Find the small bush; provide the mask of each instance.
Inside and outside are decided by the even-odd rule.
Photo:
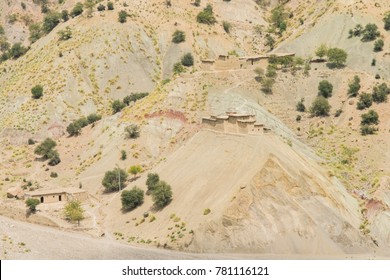
[[[122,10],[122,12],[121,10],[118,14],[118,21],[121,23],[125,23],[127,20],[128,15],[127,12]]]
[[[112,3],[111,1],[107,3],[107,9],[110,10],[114,10],[114,6],[113,1]]]
[[[157,173],[149,173],[147,176],[146,184],[147,186],[147,193],[149,193],[153,192],[158,182],[160,181],[159,176]]]
[[[121,160],[126,160],[127,158],[127,154],[125,150],[121,150]]]
[[[306,110],[306,108],[304,104],[304,98],[303,98],[297,103],[296,108],[296,110],[299,112],[305,112]]]
[[[178,62],[174,64],[173,69],[174,74],[179,74],[185,71],[185,69],[182,64],[181,62]]]
[[[31,90],[33,100],[34,99],[38,99],[42,97],[43,93],[43,87],[41,85],[38,85],[34,86]]]
[[[177,44],[185,41],[185,35],[184,31],[178,30],[177,30],[173,33],[172,38],[172,42]]]
[[[28,141],[28,145],[34,145],[36,143],[35,140],[34,140],[31,138],[29,138]]]
[[[138,138],[140,135],[140,130],[139,126],[135,124],[133,124],[126,126],[125,129],[126,138],[133,139]]]
[[[102,181],[102,185],[105,187],[106,191],[117,191],[124,188],[126,185],[126,181],[128,177],[128,175],[125,171],[125,170],[118,168],[116,168],[111,171],[107,171]]]
[[[80,2],[78,2],[74,7],[70,13],[70,16],[73,18],[77,16],[82,14],[83,12],[83,4]]]
[[[217,22],[216,21],[216,20],[213,13],[213,9],[211,5],[209,4],[202,10],[204,11],[199,12],[196,18],[199,23],[211,25]]]
[[[28,198],[25,203],[26,203],[26,205],[32,213],[35,213],[36,212],[36,208],[40,203],[41,202],[37,199],[32,198]]]
[[[126,107],[126,104],[123,102],[119,100],[115,100],[112,104],[111,106],[113,111],[113,114],[120,112],[122,109]]]
[[[59,175],[55,172],[51,172],[50,175],[51,178],[57,178],[58,176]]]
[[[152,193],[152,198],[156,207],[161,208],[165,207],[167,205],[171,202],[172,198],[172,193],[171,186],[165,182],[163,181],[159,181],[156,185],[154,190]]]
[[[95,113],[93,113],[89,115],[88,114],[87,119],[89,124],[95,123],[96,122],[100,120],[101,120],[102,116]]]
[[[329,81],[325,80],[324,80],[320,82],[318,88],[319,93],[318,94],[326,98],[330,97],[332,96],[333,86]]]
[[[70,136],[76,136],[80,134],[82,128],[81,127],[77,122],[73,122],[71,123],[67,126],[66,130]]]
[[[222,24],[224,31],[229,34],[232,27],[232,24],[226,21],[223,21]]]
[[[361,115],[361,125],[365,125],[378,124],[379,122],[379,118],[378,114],[374,110],[370,110],[368,113],[364,114]]]
[[[97,10],[100,11],[104,11],[106,8],[103,4],[99,4],[97,7]]]
[[[357,104],[357,109],[362,110],[366,108],[369,108],[372,104],[372,95],[367,93],[363,93],[359,96],[359,100]]]
[[[314,101],[311,108],[310,107],[310,112],[315,116],[328,116],[331,106],[330,106],[328,101],[325,97],[321,96],[318,96]]]
[[[384,45],[384,41],[381,39],[379,39],[375,41],[374,44],[374,50],[375,52],[379,52],[383,50]]]
[[[390,88],[385,84],[387,83],[383,83],[378,86],[375,86],[373,90],[372,98],[374,102],[379,103],[386,102],[388,97],[387,97],[390,92]]]
[[[187,67],[192,66],[193,66],[194,62],[194,59],[192,54],[191,53],[187,53],[182,57],[181,61],[182,65]]]
[[[203,215],[208,215],[211,211],[209,208],[205,208],[207,209],[205,209],[204,208]]]
[[[367,24],[363,30],[362,33],[362,39],[361,39],[363,42],[372,41],[376,39],[380,34],[380,33],[376,24]]]
[[[137,187],[134,187],[130,190],[124,190],[121,195],[122,207],[125,210],[132,210],[134,209],[143,203],[144,199],[144,191]]]
[[[374,134],[377,130],[375,127],[368,125],[363,125],[360,127],[360,131],[361,135],[365,136],[366,135],[370,135]]]
[[[349,83],[348,94],[349,97],[356,97],[359,93],[359,91],[361,87],[360,83],[360,79],[359,76],[355,75],[352,82]]]

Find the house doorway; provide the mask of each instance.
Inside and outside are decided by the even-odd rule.
[[[63,196],[59,195],[59,201],[62,201],[62,197]]]
[[[41,197],[40,200],[41,203],[44,203],[44,197]]]

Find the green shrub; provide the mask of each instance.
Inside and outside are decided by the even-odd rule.
[[[160,181],[159,176],[157,173],[149,173],[147,176],[146,184],[147,186],[147,193],[153,192],[158,182]]]
[[[65,205],[64,212],[66,219],[72,222],[77,222],[79,226],[80,225],[80,221],[84,219],[85,218],[83,212],[84,214],[84,209],[83,209],[80,201],[74,200],[72,201],[70,201]]]
[[[20,57],[26,53],[28,49],[24,47],[21,43],[16,43],[15,42],[9,51],[9,57],[16,59]]]
[[[99,4],[97,8],[98,11],[103,11],[107,8],[102,4]]]
[[[29,26],[29,29],[30,34],[29,39],[32,44],[33,43],[40,39],[43,35],[43,31],[41,25],[38,23],[34,23]]]
[[[27,207],[28,207],[31,212],[34,213],[36,212],[36,208],[40,203],[41,202],[37,199],[33,198],[28,198],[25,202]]]
[[[361,40],[365,42],[370,41],[372,41],[376,39],[380,34],[380,33],[376,24],[371,24],[371,23],[366,25],[362,32],[362,38]]]
[[[177,44],[178,43],[184,42],[185,40],[185,35],[184,31],[178,30],[177,30],[173,33],[172,38],[172,42]]]
[[[310,107],[310,112],[315,116],[325,116],[329,115],[329,113],[331,106],[330,106],[328,101],[325,97],[321,96],[318,96],[314,101],[311,108]]]
[[[181,62],[178,62],[174,64],[173,69],[174,74],[179,74],[185,71],[185,69],[182,64]]]
[[[330,48],[329,50],[328,48],[327,55],[331,66],[336,67],[342,67],[346,62],[348,55],[343,49],[335,48]]]
[[[61,15],[60,13],[54,12],[49,12],[45,17],[43,23],[42,28],[45,33],[49,33],[60,23]]]
[[[223,21],[222,24],[224,31],[229,34],[232,27],[232,24],[227,21]]]
[[[359,100],[357,104],[357,109],[362,110],[366,108],[369,108],[372,104],[372,95],[367,93],[363,93],[359,96]]]
[[[112,104],[113,115],[114,114],[120,112],[122,109],[126,107],[126,104],[119,100],[115,100]]]
[[[118,168],[116,168],[111,171],[107,171],[102,181],[102,185],[105,187],[106,191],[116,191],[122,189],[126,186],[126,181],[128,177],[128,175],[125,171],[125,170]]]
[[[138,138],[140,135],[140,129],[138,125],[134,124],[131,124],[125,127],[125,132],[126,138],[133,139]]]
[[[70,14],[71,17],[73,18],[77,16],[82,14],[83,12],[83,4],[80,2],[76,3],[76,4],[72,10]]]
[[[365,125],[378,124],[379,122],[379,118],[378,113],[373,110],[368,111],[370,112],[361,115],[361,125]]]
[[[372,98],[374,102],[379,103],[386,102],[388,97],[387,96],[390,92],[390,90],[386,84],[387,83],[383,83],[378,86],[373,87],[373,91]]]
[[[160,181],[156,184],[155,188],[152,193],[152,198],[156,207],[158,208],[162,208],[169,204],[171,202],[172,198],[172,193],[171,186],[165,182],[164,181]]]
[[[360,127],[360,131],[361,135],[370,135],[374,134],[377,130],[375,127],[368,125],[363,125]]]
[[[319,93],[318,94],[326,98],[330,97],[332,96],[333,86],[330,82],[326,80],[322,80],[319,84],[318,89]]]
[[[194,59],[192,54],[190,53],[186,53],[181,59],[181,61],[182,65],[188,67],[193,65],[194,63]]]
[[[38,85],[34,86],[31,90],[33,100],[34,99],[38,99],[42,97],[43,93],[43,87],[41,85]]]
[[[67,127],[66,130],[70,136],[76,136],[80,134],[82,128],[79,123],[75,122],[70,123]]]
[[[149,93],[145,92],[142,92],[138,93],[133,93],[127,96],[123,99],[123,104],[124,102],[127,106],[130,105],[131,102],[136,102],[136,101],[141,99],[147,96],[148,96]]]
[[[137,187],[134,187],[130,190],[124,190],[121,195],[122,207],[125,210],[133,210],[144,202],[144,191]]]
[[[114,6],[113,2],[109,1],[107,4],[107,9],[110,10],[114,10]]]
[[[199,23],[211,25],[215,23],[216,21],[216,20],[213,13],[213,9],[211,5],[209,4],[202,10],[204,11],[199,12],[196,18]]]
[[[102,116],[95,113],[92,113],[88,115],[87,118],[89,124],[95,123],[96,122],[100,120],[101,120]]]
[[[304,98],[303,98],[297,103],[296,108],[296,110],[299,112],[305,112],[306,110],[306,108],[304,104]]]
[[[356,75],[355,75],[352,82],[349,83],[348,94],[349,97],[356,97],[359,93],[359,91],[361,87],[360,82],[360,78]]]
[[[34,152],[35,154],[43,156],[44,159],[48,159],[50,157],[51,153],[56,145],[57,145],[55,141],[50,138],[46,138],[42,143],[35,148]]]
[[[381,39],[379,39],[375,41],[374,44],[374,50],[375,52],[379,52],[383,50],[384,45],[384,41]]]
[[[66,27],[64,30],[60,30],[57,34],[59,35],[59,39],[63,41],[70,40],[68,39],[72,38],[72,29],[71,31],[70,27]]]
[[[121,23],[125,23],[127,20],[128,15],[126,11],[123,10],[119,12],[118,15],[118,21]]]
[[[387,32],[388,31],[390,30],[390,12],[387,12],[385,15],[384,20],[383,18],[384,24],[384,28]]]
[[[69,14],[68,10],[65,10],[61,11],[61,17],[64,22],[68,21],[69,19]]]

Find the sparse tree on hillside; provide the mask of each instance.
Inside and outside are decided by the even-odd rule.
[[[177,30],[173,33],[172,38],[172,42],[177,44],[185,41],[185,35],[184,31],[178,30]]]
[[[388,97],[388,94],[390,94],[390,87],[389,89],[386,83],[383,83],[378,86],[373,87],[373,91],[372,98],[374,102],[379,103],[386,102]]]
[[[300,112],[305,112],[306,110],[306,108],[304,104],[304,98],[300,98],[302,99],[297,103],[296,108],[297,111]]]
[[[209,4],[202,10],[204,11],[199,12],[196,19],[197,19],[197,22],[204,24],[212,25],[212,24],[216,23],[216,20],[213,13],[213,9],[211,5]]]
[[[33,43],[40,39],[42,37],[43,33],[41,25],[38,23],[34,23],[29,26],[29,28],[30,34],[29,39],[31,43]]]
[[[140,135],[140,130],[139,126],[135,124],[133,124],[126,126],[125,129],[126,138],[133,139],[138,138]]]
[[[383,50],[384,45],[384,41],[381,39],[379,39],[375,41],[374,44],[374,50],[375,52],[379,52]]]
[[[115,114],[119,112],[124,108],[126,107],[125,103],[123,103],[123,102],[119,100],[115,100],[112,104],[113,114]]]
[[[110,10],[114,10],[114,6],[113,2],[109,1],[107,4],[107,9]]]
[[[159,176],[157,173],[149,173],[147,176],[146,184],[147,186],[147,193],[153,192],[158,182],[160,181]]]
[[[130,167],[129,172],[131,174],[135,177],[133,178],[136,178],[137,174],[141,172],[142,171],[142,167],[139,165],[134,165]]]
[[[361,87],[360,83],[360,79],[359,76],[355,75],[352,82],[349,83],[348,94],[349,97],[356,97],[359,93],[359,91]]]
[[[122,207],[123,209],[127,211],[132,210],[140,205],[144,202],[144,191],[139,188],[135,186],[130,190],[124,190],[121,195]]]
[[[34,99],[38,99],[42,97],[43,93],[43,87],[41,85],[38,85],[34,86],[31,90],[33,100]]]
[[[76,4],[72,10],[70,14],[71,17],[73,18],[77,16],[82,14],[83,12],[83,4],[80,2],[76,3]]]
[[[357,109],[362,110],[366,108],[369,108],[372,104],[372,95],[367,93],[365,93],[363,92],[359,97],[359,101],[357,103]]]
[[[322,80],[319,84],[318,89],[318,94],[326,98],[330,97],[332,96],[333,86],[330,82],[326,80]]]
[[[37,199],[32,198],[28,198],[25,203],[26,203],[26,205],[29,209],[31,213],[35,213],[36,212],[36,208],[40,203],[41,202]]]
[[[348,55],[343,49],[335,48],[331,48],[327,51],[327,55],[331,66],[336,67],[342,67],[346,62]]]
[[[68,125],[66,130],[70,136],[75,136],[80,134],[82,127],[78,124],[80,123],[74,122],[73,122]]]
[[[127,20],[128,15],[126,11],[123,10],[119,12],[118,15],[118,21],[121,23],[125,23]]]
[[[49,33],[60,23],[61,15],[60,13],[54,12],[49,12],[45,17],[43,23],[42,28],[45,33]]]
[[[194,62],[194,59],[192,54],[191,53],[187,53],[182,57],[181,61],[182,65],[187,67],[192,66],[193,66]]]
[[[370,41],[372,41],[376,39],[380,34],[380,33],[376,24],[367,24],[364,29],[362,33],[362,35],[363,35],[361,40],[365,42]]]
[[[73,222],[77,222],[79,226],[80,225],[80,221],[84,219],[84,210],[81,205],[81,202],[76,200],[74,200],[69,202],[65,205],[64,212],[66,219],[71,221]]]
[[[322,59],[326,56],[327,56],[328,47],[324,44],[321,44],[316,50],[315,54],[321,59]]]
[[[378,113],[373,110],[368,111],[370,112],[361,115],[361,125],[367,125],[378,124],[379,122],[379,118]]]
[[[310,107],[310,112],[315,116],[328,116],[331,106],[330,106],[328,101],[325,97],[321,96],[318,96],[314,101],[311,108]]]
[[[43,156],[46,159],[48,159],[51,151],[57,146],[56,142],[50,138],[46,138],[42,143],[35,148],[34,152],[35,154]]]
[[[128,177],[128,175],[125,171],[125,170],[119,168],[115,168],[114,170],[106,172],[104,177],[102,181],[102,185],[105,187],[106,191],[117,191],[123,189],[126,185],[126,181]]]
[[[165,182],[164,181],[160,181],[156,184],[155,188],[152,193],[152,198],[156,207],[161,208],[165,207],[167,205],[171,202],[172,198],[172,193],[171,186]]]

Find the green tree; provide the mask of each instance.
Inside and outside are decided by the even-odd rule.
[[[231,23],[227,21],[223,21],[222,24],[224,31],[229,34],[231,30],[232,26],[232,25]]]
[[[286,22],[288,15],[285,10],[283,5],[279,5],[272,9],[271,12],[271,21],[275,27],[279,29],[279,33],[281,33],[285,31],[287,27],[287,23]]]
[[[35,213],[36,212],[36,208],[40,203],[41,202],[37,199],[32,198],[28,198],[25,202],[27,207],[28,207],[31,213]]]
[[[182,57],[181,61],[182,65],[188,67],[193,65],[194,63],[194,59],[192,54],[191,53],[187,53]]]
[[[383,50],[384,45],[384,41],[381,39],[379,39],[375,41],[374,44],[374,50],[375,52],[379,52]]]
[[[325,44],[321,44],[316,50],[315,52],[316,56],[317,56],[321,59],[323,59],[323,57],[327,56],[328,48]]]
[[[134,178],[138,175],[137,174],[141,172],[142,171],[142,167],[139,165],[134,165],[130,167],[129,172],[131,174],[135,177]]]
[[[120,112],[122,109],[126,107],[125,103],[123,103],[123,102],[119,100],[115,100],[112,104],[113,115],[114,114]]]
[[[60,13],[54,12],[49,12],[45,17],[43,23],[42,28],[45,33],[49,33],[60,23],[61,15]]]
[[[384,28],[387,32],[388,31],[390,30],[390,12],[387,12],[385,15],[384,20],[383,18],[384,24]]]
[[[173,33],[172,38],[172,42],[177,44],[185,41],[185,35],[184,31],[178,30],[177,30]]]
[[[330,82],[326,80],[321,80],[318,87],[318,94],[326,98],[330,97],[332,96],[333,86]]]
[[[275,80],[272,78],[267,77],[261,80],[262,90],[262,91],[267,94],[271,94],[273,89],[273,85],[275,84]]]
[[[123,209],[127,211],[132,210],[140,205],[144,202],[144,191],[139,188],[135,186],[130,190],[124,190],[121,195],[122,207]]]
[[[216,21],[216,20],[213,13],[213,9],[211,5],[209,4],[200,12],[199,12],[196,18],[197,20],[197,22],[204,24],[212,25],[217,22]]]
[[[299,112],[305,112],[306,110],[306,108],[304,104],[304,98],[303,98],[297,103],[296,108],[296,110]]]
[[[77,222],[79,226],[80,225],[80,221],[84,219],[84,210],[82,207],[81,202],[76,200],[71,200],[73,201],[70,201],[65,205],[64,212],[66,219],[72,222]]]
[[[376,24],[372,24],[371,23],[367,24],[362,32],[362,39],[361,39],[363,42],[372,41],[376,39],[380,34],[380,33]]]
[[[160,181],[159,176],[157,173],[149,173],[147,176],[146,184],[147,186],[147,191],[148,193],[153,192],[158,182]]]
[[[125,132],[126,138],[133,139],[138,138],[140,135],[140,129],[138,125],[134,124],[131,124],[125,127]]]
[[[60,30],[57,34],[59,35],[59,39],[63,41],[70,40],[68,39],[72,38],[72,29],[71,31],[70,27],[66,27],[64,30]]]
[[[118,21],[121,23],[125,23],[127,20],[128,15],[126,11],[123,10],[119,12],[118,15]]]
[[[118,168],[116,168],[111,171],[107,171],[102,181],[102,185],[105,187],[106,191],[117,191],[124,188],[126,185],[126,181],[128,177],[128,175],[125,171],[125,170]]]
[[[16,59],[20,57],[26,53],[27,52],[27,48],[26,48],[20,43],[14,43],[9,52],[9,56],[13,58],[14,59]]]
[[[98,11],[103,11],[107,8],[102,4],[99,4],[97,8]]]
[[[373,87],[373,91],[372,98],[374,102],[379,103],[386,102],[388,97],[387,96],[389,93],[390,95],[390,88],[385,84],[387,83],[383,83],[378,86]]]
[[[369,110],[369,112],[361,115],[361,125],[367,125],[378,124],[379,122],[379,117],[377,113],[373,110]]]
[[[31,43],[33,43],[40,39],[43,35],[43,33],[41,25],[38,23],[34,23],[29,26],[29,28],[30,34],[29,39]]]
[[[328,101],[325,97],[321,96],[318,96],[314,101],[311,108],[310,107],[310,112],[315,116],[328,116],[331,107]]]
[[[359,97],[359,101],[357,103],[357,109],[362,110],[366,108],[369,108],[372,104],[373,100],[372,99],[372,95],[367,93],[362,93]]]
[[[171,202],[172,198],[172,193],[171,186],[165,182],[164,181],[160,181],[156,184],[155,188],[152,193],[152,198],[154,203],[156,207],[161,208],[165,207],[167,205]]]
[[[182,64],[181,62],[178,62],[174,64],[173,69],[174,74],[179,74],[185,71],[185,69]]]
[[[66,130],[70,136],[75,136],[80,134],[82,128],[79,123],[75,122],[70,123],[67,127]]]
[[[43,87],[41,85],[38,85],[34,86],[31,90],[33,100],[34,99],[38,99],[42,97],[43,93]]]
[[[48,157],[49,161],[48,162],[49,165],[54,166],[60,163],[61,162],[59,154],[57,150],[53,150],[49,152]]]
[[[349,83],[348,87],[348,96],[351,97],[356,97],[359,93],[359,91],[361,87],[360,83],[360,79],[359,76],[355,75],[352,81]]]
[[[92,113],[88,115],[87,118],[88,123],[91,124],[96,122],[100,120],[101,120],[102,116],[98,114],[94,113]]]
[[[360,131],[361,135],[365,136],[366,135],[370,135],[375,133],[378,129],[377,129],[374,127],[370,125],[361,125]]]
[[[77,16],[82,14],[83,12],[83,4],[80,2],[78,2],[73,8],[70,14],[71,17],[73,18]]]
[[[43,156],[44,159],[48,159],[50,155],[50,154],[56,146],[57,144],[55,141],[50,138],[46,138],[42,143],[35,148],[34,153],[38,155]]]
[[[331,63],[331,66],[338,67],[339,67],[343,66],[346,62],[348,55],[343,49],[335,48],[330,48],[327,53],[328,58],[330,63]]]
[[[114,6],[113,2],[109,1],[107,4],[107,9],[110,10],[114,10]]]
[[[69,19],[69,14],[68,10],[62,10],[61,13],[61,17],[64,22],[68,21]]]

